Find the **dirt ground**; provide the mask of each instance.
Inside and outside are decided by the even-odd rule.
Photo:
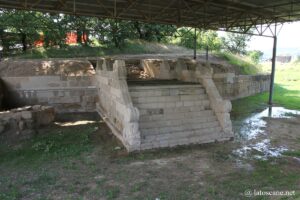
[[[253,196],[249,199],[295,199],[300,198],[300,165],[299,150],[300,136],[299,132],[300,126],[300,115],[289,119],[281,118],[262,118],[266,123],[257,137],[246,140],[237,139],[236,141],[218,144],[200,145],[159,150],[132,154],[128,155],[119,142],[111,135],[110,131],[103,122],[84,121],[57,123],[51,127],[47,127],[39,131],[39,135],[32,140],[11,146],[0,146],[0,199],[101,199],[173,199],[248,199],[249,194],[244,192],[257,190],[268,191],[292,191],[291,196]],[[254,148],[247,155],[236,153],[239,149],[256,144],[269,138],[269,145],[266,149]],[[262,152],[278,148],[284,146],[285,150],[279,156],[270,154],[265,157],[258,157]]]
[[[85,60],[73,60],[75,59],[70,60],[66,59],[62,60],[57,59],[55,60],[22,60],[22,62],[18,61],[5,61],[0,63],[0,76],[7,77],[20,77],[27,76],[48,75],[46,76],[55,75],[69,75],[73,76],[78,75],[85,75],[87,76],[95,74],[95,72],[91,63]]]

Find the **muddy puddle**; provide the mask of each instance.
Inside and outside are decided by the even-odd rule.
[[[291,122],[285,120],[288,120],[300,115],[300,111],[286,109],[282,107],[270,107],[260,112],[252,114],[251,116],[242,119],[240,118],[233,119],[233,127],[235,134],[235,141],[240,144],[238,148],[233,150],[233,154],[241,158],[260,159],[265,160],[271,157],[277,157],[282,156],[282,153],[289,150],[296,150],[297,147],[286,141],[284,143],[272,141],[279,141],[285,139],[281,137],[291,138],[297,134],[298,130],[295,129],[295,127],[287,125]],[[300,128],[300,120],[296,121],[293,123]],[[289,135],[284,135],[288,133]]]

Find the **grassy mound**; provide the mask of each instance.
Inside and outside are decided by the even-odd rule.
[[[231,53],[227,52],[220,52],[216,53],[216,56],[222,58],[228,62],[230,64],[234,66],[236,71],[240,74],[247,75],[254,75],[260,73],[261,73],[261,71],[260,66],[253,63],[249,58],[240,56],[239,55],[235,55]]]

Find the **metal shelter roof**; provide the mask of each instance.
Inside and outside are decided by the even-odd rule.
[[[262,24],[280,23],[300,20],[300,0],[0,0],[0,8],[7,8],[32,10],[48,12],[62,13],[105,18],[123,19],[166,24],[195,27],[206,29],[218,29],[229,30],[236,27],[244,28]]]

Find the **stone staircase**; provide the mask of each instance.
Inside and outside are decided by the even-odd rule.
[[[137,84],[129,84],[129,91],[132,99],[133,105],[139,109],[140,114],[139,123],[139,127],[141,135],[141,149],[149,149],[163,147],[170,147],[179,145],[205,143],[213,142],[218,139],[222,138],[222,129],[216,116],[210,106],[209,100],[204,88],[199,84],[189,83],[191,84],[184,83],[180,84],[176,83],[162,84],[160,81],[160,86],[152,83],[143,85]]]

